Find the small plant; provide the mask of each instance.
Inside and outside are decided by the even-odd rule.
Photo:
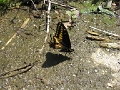
[[[0,0],[0,5],[9,7],[13,4],[19,3],[21,1],[19,0]]]
[[[0,0],[0,15],[3,15],[6,11],[8,7],[9,3],[9,0]]]

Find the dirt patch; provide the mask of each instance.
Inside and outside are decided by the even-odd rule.
[[[66,54],[63,52],[59,52],[59,50],[51,49],[47,43],[46,42],[45,47],[42,54],[39,53],[39,51],[42,47],[46,33],[45,28],[45,17],[43,17],[43,19],[36,18],[32,18],[29,22],[24,29],[22,29],[20,34],[15,37],[5,48],[5,49],[0,51],[0,73],[2,73],[22,67],[27,65],[37,60],[39,61],[32,68],[26,72],[21,74],[19,74],[13,77],[5,78],[0,80],[0,89],[3,90],[51,90],[57,89],[60,90],[115,90],[119,90],[120,81],[119,74],[120,67],[119,63],[120,58],[120,54],[119,50],[110,49],[102,48],[98,44],[103,41],[98,41],[86,39],[86,35],[89,34],[85,31],[90,30],[89,26],[93,26],[102,30],[107,30],[114,33],[120,34],[119,26],[116,26],[117,20],[114,23],[110,24],[104,23],[103,19],[104,15],[100,14],[88,14],[80,17],[75,20],[76,22],[76,26],[70,30],[68,30],[69,35],[71,40],[72,47],[76,51],[70,54]],[[5,44],[16,32],[22,24],[29,16],[30,15],[28,11],[23,10],[19,10],[19,13],[16,9],[12,11],[9,11],[5,16],[1,17],[3,19],[2,20],[0,24],[0,48],[2,48]],[[57,15],[52,10],[50,28],[50,33],[52,34],[54,33],[56,29],[56,25],[59,21],[56,17]],[[11,23],[11,19],[12,21],[15,15],[17,19],[14,19],[14,23]],[[66,11],[59,9],[61,13]],[[68,17],[63,20],[68,20]],[[49,38],[46,40],[48,41],[51,39]],[[118,41],[114,39],[113,39],[113,41]],[[66,14],[65,17],[67,17]],[[16,15],[17,12],[17,17]]]

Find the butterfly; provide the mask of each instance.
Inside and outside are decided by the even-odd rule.
[[[58,49],[62,49],[59,51],[64,52],[71,52],[75,50],[73,49],[71,49],[71,44],[70,40],[69,35],[66,28],[62,22],[59,22],[57,25],[56,32],[54,36],[52,37],[50,34],[51,39],[49,43],[49,45],[51,48]]]

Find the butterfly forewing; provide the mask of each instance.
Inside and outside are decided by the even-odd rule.
[[[66,48],[68,49],[71,48],[71,45],[68,33],[66,28],[62,22],[59,22],[57,26],[58,27],[57,31],[59,32],[59,35],[57,35],[61,44]]]
[[[60,32],[64,30],[61,30],[61,23],[60,21],[57,25],[55,36],[55,37],[59,38],[61,33],[63,32]]]

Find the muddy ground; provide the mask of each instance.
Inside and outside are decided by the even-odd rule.
[[[48,44],[50,37],[48,37],[41,55],[39,50],[42,48],[43,44],[46,34],[45,28],[46,28],[45,24],[46,20],[45,13],[42,18],[35,18],[29,13],[28,8],[25,9],[14,9],[9,11],[4,15],[0,19],[0,48],[5,47],[4,49],[0,51],[0,74],[1,72],[0,79],[0,90],[119,90],[120,86],[120,63],[119,65],[120,59],[120,51],[116,49],[103,48],[99,46],[100,43],[106,41],[99,41],[86,39],[86,36],[89,34],[85,31],[92,30],[89,26],[92,26],[102,30],[106,30],[113,33],[120,35],[120,26],[117,24],[120,24],[120,18],[115,18],[114,22],[110,23],[105,22],[103,19],[106,15],[100,14],[89,14],[83,15],[78,18],[74,20],[76,22],[75,26],[68,31],[70,36],[72,47],[75,52],[65,54],[64,52],[60,52],[57,50],[50,48]],[[59,21],[57,17],[58,15],[52,10],[51,13],[50,32],[51,34],[55,33],[56,25]],[[30,17],[31,17],[30,21],[27,24],[24,29],[20,29],[19,33],[12,39],[10,43],[6,47],[5,45],[10,39],[19,29],[25,20]],[[120,41],[111,36],[109,37],[112,42],[120,42]],[[63,15],[64,21],[68,20],[68,16],[64,16],[64,12],[59,9],[59,10]],[[24,67],[23,70],[25,69],[25,72],[20,73],[19,67]],[[108,36],[103,33],[99,33],[99,34],[108,38]],[[12,75],[12,74],[16,76],[5,78],[8,75]],[[38,61],[32,66],[33,61]],[[11,73],[3,74],[6,72],[10,72]],[[23,66],[29,66],[27,68]],[[110,18],[110,16],[106,16]],[[15,70],[17,71],[10,71]],[[18,72],[15,74],[13,73]]]

